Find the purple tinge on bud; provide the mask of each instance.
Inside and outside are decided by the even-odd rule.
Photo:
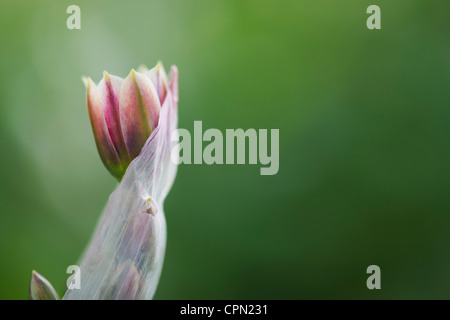
[[[29,300],[58,300],[60,299],[58,295],[53,287],[48,280],[47,280],[40,274],[33,270],[30,284],[29,293]]]
[[[123,80],[119,77],[109,75],[105,70],[103,79],[99,82],[98,89],[100,94],[101,104],[103,107],[103,112],[109,135],[119,157],[121,161],[122,168],[126,168],[131,161],[127,151],[121,128],[119,108],[119,93]]]
[[[132,70],[121,86],[119,98],[120,118],[125,142],[130,158],[134,159],[140,152],[145,142],[150,135],[153,129],[157,126],[159,118],[159,113],[161,108],[156,91],[150,79],[143,74]]]
[[[107,169],[116,177],[120,177],[123,170],[119,157],[109,134],[104,115],[104,109],[102,105],[97,86],[93,83],[90,77],[87,81],[87,105],[92,128],[98,151],[103,162]]]
[[[141,73],[134,70],[124,79],[109,74],[104,71],[104,76],[97,87],[90,78],[86,81],[87,91],[87,105],[92,128],[98,151],[104,164],[111,173],[120,181],[131,161],[139,155],[146,141],[154,129],[158,126],[161,107],[165,101],[169,90],[169,79],[160,61],[153,69]]]

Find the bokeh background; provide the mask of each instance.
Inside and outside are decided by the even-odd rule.
[[[179,126],[192,130],[194,120],[203,120],[203,128],[278,128],[280,132],[280,170],[276,176],[259,176],[259,165],[181,165],[174,185],[164,205],[169,229],[165,264],[155,299],[295,299],[310,298],[351,299],[450,298],[450,125],[450,47],[448,14],[450,7],[449,1],[343,1],[172,0],[158,1],[1,1],[0,9],[0,299],[27,299],[31,269],[35,269],[51,281],[60,294],[64,293],[67,265],[76,264],[89,240],[108,197],[117,184],[100,162],[92,135],[85,103],[85,89],[80,79],[84,74],[99,82],[103,69],[122,77],[142,63],[152,66],[161,58],[167,67],[175,63],[180,69]],[[373,3],[381,6],[382,30],[366,29],[366,8]],[[81,30],[66,29],[66,8],[72,3],[81,7]],[[366,268],[373,263],[381,267],[381,290],[366,289]]]

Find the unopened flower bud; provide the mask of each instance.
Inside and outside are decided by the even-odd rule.
[[[29,292],[29,300],[58,300],[60,299],[58,295],[53,287],[48,280],[47,280],[40,274],[33,270],[32,275]]]
[[[171,139],[177,127],[178,119],[178,70],[176,66],[171,66],[171,78],[164,95],[157,95],[157,90],[147,74],[148,70],[141,72],[132,71],[123,81],[105,73],[104,80],[94,89],[92,81],[88,79],[88,104],[97,144],[105,142],[105,146],[99,145],[100,155],[119,169],[119,178],[125,173],[123,179],[109,199],[91,242],[79,266],[83,273],[82,287],[78,290],[66,290],[63,300],[90,299],[151,299],[155,293],[163,265],[166,241],[166,223],[163,204],[175,178],[177,165],[171,161],[170,153],[176,143]],[[123,155],[123,149],[130,158],[129,169],[124,172],[126,160]],[[155,69],[156,79],[164,79],[163,71]],[[119,127],[121,135],[112,134]],[[142,131],[147,135],[147,140],[142,139]],[[103,141],[96,137],[104,137]],[[108,124],[111,120],[115,125]]]
[[[98,151],[104,164],[111,173],[120,181],[131,161],[139,155],[146,141],[158,124],[161,107],[165,100],[169,89],[169,79],[160,61],[153,69],[140,72],[132,70],[125,80],[104,72],[104,76],[97,86],[89,77],[86,81],[87,93],[87,105],[92,128]]]

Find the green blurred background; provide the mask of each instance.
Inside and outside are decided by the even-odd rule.
[[[2,1],[0,7],[0,168],[0,299],[26,299],[32,268],[44,275],[62,293],[65,287],[67,265],[76,264],[116,183],[100,162],[91,131],[85,103],[85,89],[80,79],[84,74],[99,82],[103,69],[122,77],[142,63],[152,66],[161,58],[167,67],[175,63],[180,69],[179,126],[192,130],[194,120],[203,120],[203,128],[280,128],[280,170],[276,176],[259,176],[259,165],[182,165],[165,205],[168,227],[168,241],[165,263],[155,299],[177,299],[422,298],[450,298],[450,199],[449,194],[450,126],[450,47],[448,14],[450,7],[449,1],[332,1],[231,1]],[[66,8],[72,3],[81,7],[81,30],[66,29]],[[366,289],[366,268],[373,263],[381,267],[381,290]],[[373,3],[381,7],[382,30],[368,30],[366,8]]]

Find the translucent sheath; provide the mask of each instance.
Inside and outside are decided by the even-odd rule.
[[[80,265],[81,289],[68,289],[63,298],[68,300],[79,299],[151,299],[155,292],[162,269],[166,243],[166,223],[163,208],[163,202],[171,187],[176,174],[176,166],[171,160],[171,151],[174,145],[171,139],[172,134],[177,128],[178,114],[178,72],[175,66],[171,68],[171,79],[168,92],[161,109],[158,125],[147,140],[140,154],[130,164],[118,187],[110,196],[94,235]]]

